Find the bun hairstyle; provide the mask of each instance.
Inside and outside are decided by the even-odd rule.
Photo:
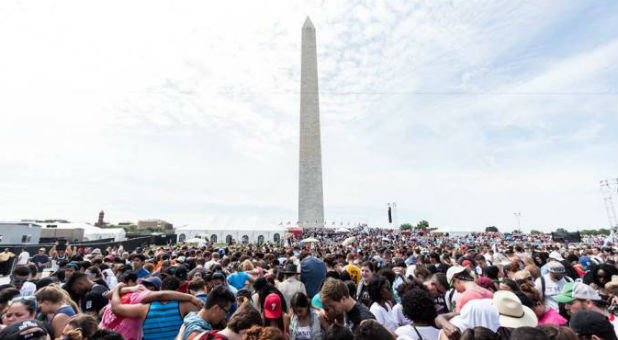
[[[91,339],[98,329],[98,325],[97,321],[93,316],[85,314],[78,314],[71,319],[68,323],[68,325],[72,325],[73,329],[65,333],[64,335],[73,340],[84,340]]]

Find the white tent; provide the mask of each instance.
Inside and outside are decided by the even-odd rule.
[[[220,217],[216,217],[205,218],[203,223],[198,226],[182,226],[174,229],[178,237],[178,242],[185,242],[185,240],[198,237],[210,242],[224,244],[232,240],[238,243],[254,242],[279,242],[290,226],[280,221],[276,221],[255,217],[229,217],[231,216]]]
[[[203,246],[206,242],[206,241],[200,238],[192,238],[190,239],[185,241],[185,243],[198,244],[196,245],[200,247]]]

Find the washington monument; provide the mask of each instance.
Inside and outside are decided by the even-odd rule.
[[[316,38],[315,28],[308,16],[302,28],[301,67],[300,122],[299,183],[299,200],[298,219],[300,227],[306,228],[324,227],[323,187],[322,178],[321,143],[317,65]]]

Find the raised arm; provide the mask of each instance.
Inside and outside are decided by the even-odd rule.
[[[118,316],[135,318],[138,317],[142,319],[142,320],[146,318],[149,309],[149,305],[145,304],[122,304],[120,297],[120,289],[125,286],[123,283],[119,283],[114,289],[112,296],[111,304],[112,312]]]
[[[123,294],[136,292],[140,289],[146,289],[142,287],[144,286],[138,285],[134,286],[130,286],[132,287],[127,286],[123,286],[120,290],[120,293],[118,293],[122,296]],[[109,301],[112,297],[113,291],[109,290],[104,293],[104,295]]]
[[[69,257],[70,258],[73,253],[73,251],[72,247],[69,242],[69,240],[67,240],[65,253],[67,257]]]
[[[49,252],[49,256],[52,257],[56,254],[56,247],[58,243],[58,241],[56,241],[50,249]]]
[[[171,301],[188,302],[193,304],[200,308],[205,304],[202,300],[192,295],[179,292],[175,291],[167,291],[162,291],[152,292],[141,301],[142,304],[149,303],[155,301]]]

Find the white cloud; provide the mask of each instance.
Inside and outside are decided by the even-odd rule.
[[[401,220],[427,219],[441,226],[514,225],[513,210],[522,211],[524,224],[545,227],[586,224],[603,226],[605,217],[597,180],[615,175],[615,107],[617,40],[598,39],[591,49],[595,29],[612,29],[583,24],[573,30],[568,18],[605,5],[605,15],[616,17],[615,3],[513,2],[470,2],[402,1],[305,3],[288,1],[268,2],[234,1],[222,3],[149,1],[95,3],[81,0],[60,3],[5,1],[0,4],[0,94],[0,143],[11,147],[0,148],[0,219],[56,216],[79,220],[93,219],[102,207],[113,220],[161,216],[179,224],[196,223],[213,214],[266,215],[277,220],[294,220],[296,214],[300,41],[300,26],[309,14],[317,29],[321,98],[325,196],[327,220],[383,222],[384,202],[398,200]],[[609,92],[615,95],[565,95],[570,92]],[[456,95],[460,92],[489,93],[485,95]],[[567,46],[558,42],[567,37],[573,41]]]

